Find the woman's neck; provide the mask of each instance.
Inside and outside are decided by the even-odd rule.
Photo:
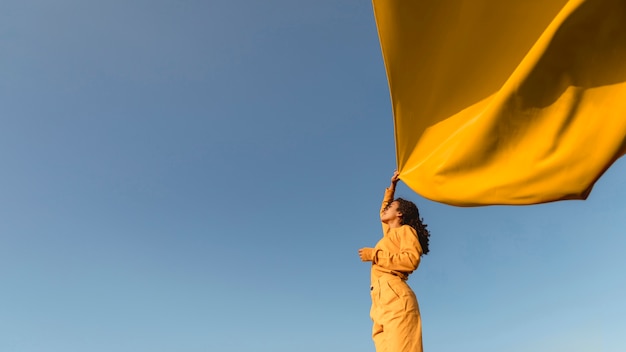
[[[390,228],[398,228],[402,226],[401,219],[393,219],[395,220],[388,221],[387,224],[389,227]]]

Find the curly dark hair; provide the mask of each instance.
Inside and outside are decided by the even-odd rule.
[[[402,213],[401,222],[404,225],[408,225],[412,227],[417,233],[420,244],[422,248],[423,253],[422,254],[426,255],[429,251],[429,238],[430,234],[427,229],[427,225],[423,223],[423,219],[420,218],[419,211],[416,205],[412,202],[401,198],[394,199],[398,202],[398,211]]]

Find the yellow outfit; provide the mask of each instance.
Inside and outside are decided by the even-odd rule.
[[[422,343],[421,318],[415,294],[406,283],[408,276],[418,267],[422,250],[415,230],[407,224],[397,228],[391,228],[383,222],[383,237],[375,246],[372,262],[371,275],[371,292],[372,304],[370,315],[373,321],[373,328],[372,335],[377,352],[423,352]],[[381,213],[393,199],[394,191],[386,188],[385,196],[382,204]]]

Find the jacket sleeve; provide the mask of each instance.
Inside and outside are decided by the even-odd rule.
[[[382,219],[382,214],[390,202],[391,203],[393,200],[394,194],[394,190],[389,188],[386,188],[380,211],[380,215]],[[383,234],[385,235],[389,231],[389,227],[386,223],[382,223]]]
[[[385,269],[404,272],[412,272],[418,268],[422,251],[417,235],[414,229],[407,225],[405,225],[392,232],[391,236],[394,236],[391,240],[399,244],[400,249],[398,253],[391,253],[376,247],[373,259],[373,264],[377,265]]]

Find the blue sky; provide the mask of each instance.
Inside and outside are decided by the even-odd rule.
[[[370,338],[369,266],[358,261],[357,248],[374,245],[381,235],[377,211],[382,194],[395,167],[393,130],[388,90],[370,2],[357,1],[143,1],[6,1],[0,5],[0,265],[0,350],[9,352],[190,351],[375,351]],[[600,179],[589,199],[525,207],[457,208],[427,201],[400,184],[397,194],[416,201],[431,232],[431,250],[409,282],[418,295],[424,326],[424,343],[426,351],[623,351],[626,346],[626,274],[626,236],[626,188],[622,182],[626,167],[621,159]]]

